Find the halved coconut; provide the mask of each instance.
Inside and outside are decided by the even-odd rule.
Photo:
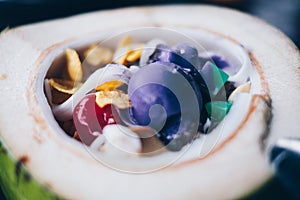
[[[273,176],[267,161],[268,148],[280,136],[296,136],[299,130],[300,96],[299,90],[300,82],[300,56],[295,46],[279,31],[255,18],[232,10],[214,7],[190,5],[192,6],[181,6],[143,7],[98,12],[16,28],[0,34],[0,73],[5,74],[4,79],[0,81],[0,89],[2,96],[0,100],[0,130],[2,145],[0,154],[1,174],[1,184],[10,199],[45,199],[53,199],[59,197],[66,199],[197,199],[234,199],[252,193]],[[204,47],[225,50],[241,65],[248,62],[245,68],[240,68],[239,72],[231,78],[241,83],[250,77],[252,92],[248,95],[237,96],[231,111],[217,128],[223,130],[225,135],[208,136],[198,142],[192,143],[191,147],[181,151],[180,156],[167,153],[164,157],[156,156],[137,158],[124,157],[108,158],[103,162],[93,155],[89,148],[66,135],[56,122],[43,90],[46,73],[54,59],[69,47],[74,48],[108,38],[112,35],[143,27],[162,27],[168,30],[172,30],[201,43]],[[137,32],[136,39],[150,41],[157,33],[150,30],[143,35]],[[205,151],[198,155],[200,147]],[[114,168],[115,164],[119,166],[124,163],[121,168]],[[158,166],[160,170],[152,170]],[[166,164],[164,159],[170,159]],[[209,43],[205,43],[207,36]]]

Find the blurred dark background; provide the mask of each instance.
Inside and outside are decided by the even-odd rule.
[[[246,12],[259,17],[272,24],[280,29],[293,40],[298,47],[300,46],[300,0],[150,0],[138,0],[116,1],[90,0],[29,0],[0,0],[0,30],[1,30],[8,26],[12,27],[33,22],[63,17],[85,12],[104,9],[117,8],[129,6],[150,5],[158,4],[160,5],[165,4],[200,3],[224,6],[234,8]]]
[[[278,28],[288,36],[300,48],[300,0],[185,0],[143,0],[131,0],[119,2],[120,1],[82,0],[4,0],[0,0],[0,31],[8,27],[13,27],[29,23],[64,17],[80,13],[99,10],[126,7],[130,6],[151,5],[176,4],[186,4],[197,3],[223,6],[233,8],[256,16],[268,22]],[[278,179],[274,179],[254,195],[246,199],[295,199],[281,183]],[[5,199],[0,189],[0,200]]]

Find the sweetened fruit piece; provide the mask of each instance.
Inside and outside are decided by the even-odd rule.
[[[102,107],[97,106],[97,103],[95,108],[98,121],[101,127],[103,128],[107,125],[114,124],[116,124],[115,117],[114,117],[112,109],[113,109],[111,104],[108,104]]]
[[[116,124],[121,121],[117,111],[116,109],[125,109],[131,106],[129,100],[128,95],[119,90],[115,90],[113,91],[100,91],[95,93],[96,97],[94,106],[95,106],[96,115],[101,128],[103,129],[106,125],[115,124]]]
[[[73,114],[73,118],[75,127],[77,132],[80,139],[84,144],[89,145],[94,141],[101,132],[102,130],[97,119],[95,108],[95,104],[96,96],[94,93],[86,95],[79,103],[78,103],[74,109]]]
[[[218,93],[224,85],[226,81],[227,81],[229,77],[225,72],[220,69],[215,65],[209,61],[202,67],[201,73],[203,77],[211,95],[217,95]]]
[[[114,107],[115,106],[120,109],[128,108],[130,106],[128,96],[120,91],[102,91],[86,95],[76,106],[73,112],[73,118],[76,130],[78,134],[80,139],[84,144],[89,145],[94,141],[99,134],[101,134],[102,130],[106,125],[111,124],[115,124],[119,121],[117,112],[115,112]]]
[[[232,103],[224,101],[214,101],[206,104],[205,107],[212,121],[221,121],[226,115],[229,111],[232,105]]]

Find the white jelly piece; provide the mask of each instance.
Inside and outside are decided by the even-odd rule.
[[[234,90],[229,97],[228,100],[229,101],[233,102],[235,99],[237,95],[237,94],[242,93],[248,93],[250,90],[251,84],[252,83],[248,82],[246,83],[242,85],[241,85]]]
[[[132,131],[126,127],[125,127],[121,125],[107,125],[103,130],[103,134],[106,140],[105,144],[101,147],[101,152],[106,152],[110,154],[120,153],[135,154],[140,153],[142,149],[142,146],[141,141],[137,134]]]

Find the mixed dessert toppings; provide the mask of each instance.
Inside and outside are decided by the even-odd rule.
[[[96,147],[100,152],[104,152],[104,148],[109,140],[113,140],[120,146],[124,146],[128,149],[134,149],[135,153],[148,152],[162,146],[171,151],[179,151],[186,145],[195,140],[203,134],[209,134],[226,116],[235,100],[237,94],[250,91],[250,82],[239,84],[229,81],[232,65],[221,55],[213,54],[206,56],[201,55],[196,48],[189,44],[181,43],[171,47],[159,39],[154,39],[145,43],[136,43],[131,36],[126,36],[119,43],[117,47],[113,50],[106,47],[94,44],[82,49],[66,49],[60,61],[51,66],[45,80],[45,92],[54,115],[63,130],[72,137],[91,147]]]

